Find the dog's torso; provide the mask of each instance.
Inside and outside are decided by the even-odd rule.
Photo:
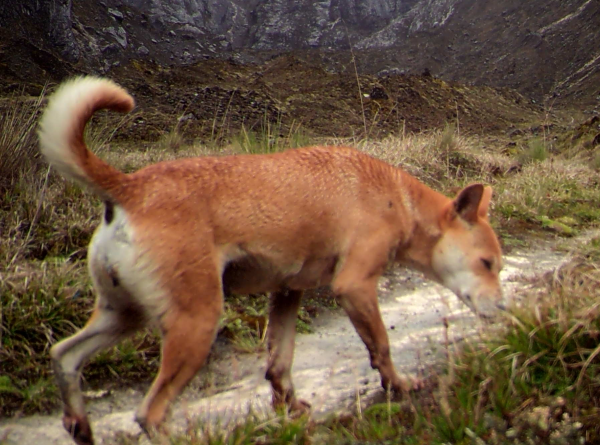
[[[179,238],[192,239],[201,244],[191,255],[213,255],[222,273],[224,291],[243,294],[287,289],[302,290],[329,284],[355,242],[367,237],[378,237],[385,247],[380,254],[383,268],[412,230],[412,218],[406,208],[406,194],[411,193],[409,177],[406,189],[398,186],[403,179],[401,171],[356,150],[347,148],[313,147],[271,155],[233,156],[190,159],[155,164],[129,175],[119,194],[126,219],[121,219],[120,224],[130,226],[130,246],[133,251],[146,251],[143,244],[152,243],[152,255],[158,254],[157,263],[163,263],[164,256],[180,257],[181,242],[173,241]],[[153,278],[153,267],[118,264],[118,259],[110,260],[105,256],[102,260],[90,258],[91,263],[100,261],[102,269],[118,273],[147,274],[146,280]],[[123,246],[123,230],[116,231],[114,236],[101,235],[114,223],[105,221],[99,229],[91,251],[115,251],[115,245],[96,246],[99,242]],[[177,263],[177,270],[194,266],[194,258],[189,257],[190,264]],[[164,278],[170,271],[156,271]],[[195,242],[188,242],[183,247],[187,248]],[[128,277],[121,277],[121,281],[128,282]],[[129,277],[135,283],[140,278]]]

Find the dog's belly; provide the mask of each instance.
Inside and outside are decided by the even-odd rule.
[[[266,292],[273,292],[284,289],[301,290],[316,288],[330,283],[334,275],[338,259],[337,255],[321,258],[310,258],[295,266],[281,267],[269,261],[251,256],[247,256],[227,264],[223,276],[223,286],[226,293],[248,294]]]

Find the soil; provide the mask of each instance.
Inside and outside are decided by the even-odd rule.
[[[153,141],[165,134],[176,130],[187,139],[216,142],[239,132],[242,126],[261,133],[267,125],[286,135],[290,129],[299,127],[310,136],[322,137],[363,138],[424,131],[451,125],[459,126],[461,130],[483,135],[504,134],[512,129],[540,123],[548,118],[540,107],[513,90],[497,88],[470,86],[447,82],[428,75],[389,75],[381,77],[329,72],[317,65],[293,56],[279,56],[262,64],[242,65],[228,60],[208,60],[191,65],[167,67],[147,62],[137,62],[113,69],[109,76],[130,90],[137,102],[139,115],[127,123],[117,137],[142,141]],[[28,95],[37,95],[43,86],[25,79],[18,79],[0,68],[0,86],[0,97],[18,93]],[[53,78],[60,79],[75,71],[65,64]],[[0,107],[10,106],[10,101],[0,101]],[[121,116],[109,117],[116,122]]]

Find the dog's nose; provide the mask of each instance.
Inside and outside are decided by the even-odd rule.
[[[508,310],[507,309],[506,305],[503,303],[497,303],[496,306],[499,310],[504,311]]]

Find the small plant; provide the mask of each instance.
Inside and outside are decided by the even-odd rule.
[[[265,117],[258,130],[250,129],[243,125],[238,134],[232,138],[232,144],[236,150],[245,153],[255,154],[262,153],[275,153],[290,148],[296,148],[308,145],[311,141],[299,125],[292,123],[286,134],[283,134],[283,129],[281,121],[272,123]]]
[[[183,135],[176,130],[166,133],[157,141],[156,146],[157,150],[166,151],[177,152],[185,148],[186,144]]]
[[[519,157],[519,161],[523,163],[536,162],[542,162],[548,158],[548,151],[546,141],[540,138],[534,138],[528,141],[527,148],[521,153]]]
[[[450,154],[458,149],[460,144],[458,134],[454,125],[450,124],[445,126],[444,130],[440,133],[438,143],[438,149],[448,157]]]

